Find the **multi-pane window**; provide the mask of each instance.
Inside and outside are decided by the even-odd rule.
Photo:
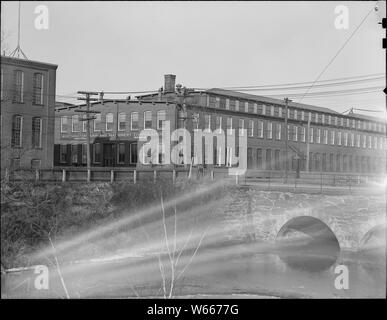
[[[118,118],[118,130],[121,131],[125,131],[126,129],[126,113],[119,113]]]
[[[152,111],[145,111],[144,114],[144,129],[152,128]]]
[[[267,125],[267,137],[268,139],[272,139],[273,137],[273,129],[272,122],[268,122]]]
[[[342,142],[342,135],[341,131],[338,131],[337,134],[337,145],[341,146]]]
[[[356,136],[356,145],[359,149],[360,148],[361,142],[360,136],[358,133]]]
[[[215,102],[215,108],[220,108],[220,97],[216,97]]]
[[[364,134],[363,137],[362,141],[363,141],[362,147],[365,148],[366,148],[366,137]]]
[[[13,102],[19,103],[23,103],[24,101],[24,75],[23,71],[17,70],[15,70],[14,73],[14,89]]]
[[[140,129],[139,128],[139,116],[138,112],[132,112],[131,115],[131,129],[132,131]]]
[[[321,143],[321,129],[318,128],[317,131],[316,139],[316,143]]]
[[[377,149],[378,147],[377,137],[375,135],[374,137],[374,149]]]
[[[266,105],[262,105],[262,114],[265,115],[266,113]]]
[[[245,110],[243,111],[248,112],[249,104],[248,102],[245,102]]]
[[[275,150],[274,159],[275,170],[280,170],[280,150],[276,149],[278,150]]]
[[[281,140],[281,127],[282,129],[281,123],[277,123],[276,126],[276,138],[277,140]]]
[[[305,112],[303,109],[301,112],[301,120],[304,121],[305,119]]]
[[[270,106],[270,115],[273,116],[274,116],[274,106]]]
[[[101,161],[102,150],[101,149],[101,143],[95,143],[93,146],[93,162],[96,163],[100,163]]]
[[[113,131],[114,127],[114,117],[113,113],[107,113],[106,116],[106,131]]]
[[[82,147],[81,153],[82,159],[82,163],[85,164],[87,163],[87,144],[85,143],[83,143],[81,149]]]
[[[324,144],[328,144],[328,130],[323,130],[323,142]]]
[[[372,137],[370,136],[368,136],[368,148],[372,149],[370,148],[372,148]]]
[[[348,133],[346,132],[345,131],[343,137],[344,135],[344,140],[343,143],[344,141],[343,145],[345,146],[348,146]]]
[[[314,128],[312,127],[310,127],[309,134],[309,142],[312,143],[314,142]]]
[[[101,114],[96,114],[95,117],[94,122],[93,120],[94,126],[94,130],[95,132],[100,131],[101,131]]]
[[[271,161],[272,163],[271,157],[272,159],[271,154],[272,150],[270,149],[266,149],[266,168],[267,170],[271,170],[272,169],[271,166]]]
[[[230,101],[227,97],[226,102],[226,110],[229,110],[230,108]]]
[[[290,140],[291,138],[291,134],[292,130],[290,125],[288,123],[287,128],[287,140]]]
[[[160,130],[164,128],[164,126],[166,119],[166,111],[164,110],[159,110],[157,113],[157,129]]]
[[[84,114],[82,117],[82,132],[86,132],[87,130],[86,131],[87,127],[87,116],[88,118],[87,114]]]
[[[257,169],[262,169],[263,160],[262,157],[262,149],[257,149],[256,156],[256,165]]]
[[[61,116],[60,121],[61,129],[61,133],[64,133],[68,131],[68,117],[66,116]]]
[[[335,144],[335,131],[331,131],[330,134],[330,144],[333,145]]]
[[[258,120],[258,124],[257,128],[258,130],[257,129],[258,138],[263,138],[263,122],[262,120]]]
[[[117,156],[117,161],[120,165],[121,164],[125,163],[125,143],[120,143],[118,144],[117,153],[118,153]]]
[[[205,114],[205,125],[204,130],[211,130],[211,115]]]
[[[199,129],[199,125],[200,117],[199,113],[193,113],[192,119],[193,125],[193,129]]]
[[[228,118],[227,119],[227,133],[228,135],[232,135],[232,118],[230,117]]]
[[[258,108],[257,103],[254,103],[253,107],[253,111],[256,115],[258,112]]]
[[[33,79],[33,103],[38,105],[42,105],[43,103],[43,75],[39,73],[35,73]]]
[[[254,135],[254,122],[253,120],[249,120],[248,123],[248,135],[249,137],[253,137]]]
[[[328,125],[331,125],[331,115],[328,115]]]
[[[67,161],[67,145],[63,144],[61,144],[60,147],[60,162],[62,163],[66,163]]]
[[[279,107],[278,111],[278,115],[279,117],[283,117],[282,111],[282,107]]]
[[[12,132],[11,143],[12,147],[21,147],[22,145],[22,130],[23,120],[22,116],[18,115],[14,115],[13,117],[12,126]]]
[[[298,141],[298,126],[293,126],[293,141]]]
[[[294,112],[294,119],[297,119],[298,117],[298,110],[295,109]]]
[[[351,133],[350,136],[350,146],[353,147],[354,147],[354,133]]]
[[[300,138],[301,142],[305,142],[306,141],[305,138],[305,129],[306,131],[305,127],[301,127],[300,130]]]
[[[235,102],[235,111],[239,111],[239,102],[237,99]]]
[[[72,144],[71,147],[71,162],[75,164],[79,163],[78,162],[78,145],[76,144]]]
[[[244,134],[244,119],[239,119],[239,136],[243,136]]]
[[[322,124],[326,123],[325,122],[325,116],[326,115],[322,114]]]
[[[72,118],[72,132],[79,132],[80,130],[80,128],[79,115],[73,115]]]
[[[222,128],[222,117],[218,116],[216,116],[216,130],[221,130]]]
[[[130,163],[132,164],[136,164],[137,162],[138,156],[137,147],[137,143],[131,143],[130,146]]]
[[[32,147],[35,148],[41,148],[42,144],[42,119],[38,117],[34,117],[33,119],[32,117]]]

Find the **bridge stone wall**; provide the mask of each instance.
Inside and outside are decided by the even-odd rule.
[[[386,202],[385,195],[342,195],[338,196],[315,194],[300,194],[288,192],[272,191],[261,191],[253,186],[241,186],[235,188],[230,194],[228,201],[224,205],[222,227],[228,240],[246,240],[247,238],[274,243],[277,235],[282,226],[291,219],[300,216],[312,216],[324,222],[333,232],[337,238],[342,249],[357,250],[365,234],[374,227],[385,223],[386,209]]]

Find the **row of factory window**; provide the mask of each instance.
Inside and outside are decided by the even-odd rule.
[[[35,73],[32,75],[33,89],[32,93],[25,90],[25,73],[20,70],[14,70],[13,73],[12,102],[17,103],[25,103],[25,94],[32,94],[32,103],[36,105],[43,105],[43,88],[44,78],[43,74],[39,73]],[[5,99],[4,90],[4,77],[9,77],[1,68],[1,100]]]
[[[39,117],[33,117],[32,119],[31,128],[23,128],[23,123],[24,117],[21,115],[15,115],[12,117],[11,140],[11,147],[18,148],[23,148],[23,131],[25,131],[25,135],[29,135],[31,138],[31,148],[42,148],[42,119]]]
[[[137,147],[137,143],[132,143],[128,144],[124,143],[111,144],[107,145],[102,143],[93,143],[91,146],[92,161],[94,164],[112,166],[116,164],[137,164],[137,158],[138,154]],[[81,144],[73,144],[71,145],[61,144],[59,148],[59,160],[61,164],[85,165],[87,161],[87,146],[86,142]],[[106,150],[108,146],[110,150]]]
[[[368,121],[359,120],[327,114],[296,109],[289,107],[287,117],[291,119],[303,121],[309,121],[313,123],[325,125],[332,125],[351,128],[361,130],[366,130],[384,133],[386,132],[386,126],[385,124]],[[222,109],[234,111],[242,111],[248,113],[252,113],[260,115],[264,115],[283,118],[285,117],[285,108],[278,106],[260,104],[248,102],[243,102],[236,100],[225,98],[207,96],[207,106]]]
[[[314,127],[310,127],[308,141],[311,143],[373,149],[382,149],[386,147],[386,138],[381,136],[373,136],[348,132],[344,132],[337,130],[323,129]],[[255,138],[253,137],[280,140],[284,139],[283,134],[283,130],[284,124],[270,121],[237,119],[230,117],[226,117],[226,125],[227,133],[231,134],[231,129],[238,129],[238,134],[243,135],[246,128],[248,138]],[[94,132],[98,132],[104,129],[106,132],[118,130],[119,131],[127,131],[126,113],[118,113],[118,123],[114,122],[114,113],[107,113],[105,117],[105,125],[101,120],[101,114],[96,114],[96,118],[93,122],[93,128]],[[71,118],[71,132],[86,132],[86,121],[83,121],[79,115],[74,115],[70,118],[66,116],[61,116],[61,133],[65,133],[69,131]],[[289,141],[295,141],[306,142],[307,128],[299,125],[288,124],[287,136]],[[208,114],[204,114],[204,130],[214,130],[223,129],[224,121],[222,116],[215,116]],[[130,130],[139,130],[139,112],[132,112],[130,115]],[[166,110],[161,110],[157,112],[157,130],[162,129],[166,118]],[[152,128],[152,111],[145,111],[143,119],[143,128]],[[191,118],[192,122],[192,128],[197,129],[201,128],[200,113],[194,113]],[[181,128],[186,127],[186,117],[179,116],[178,125]]]
[[[383,170],[383,158],[364,156],[360,156],[341,154],[314,153],[310,152],[309,155],[309,171],[342,172],[377,172]],[[284,170],[285,166],[285,156],[284,151],[279,150],[265,149],[259,149],[247,148],[247,165],[249,169],[278,170]],[[294,154],[288,161],[288,168],[295,171],[297,170],[304,171],[306,170],[307,162],[305,158],[299,160]],[[254,155],[254,150],[256,154]]]

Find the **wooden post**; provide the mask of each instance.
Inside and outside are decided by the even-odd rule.
[[[135,185],[137,181],[137,172],[135,169],[133,172],[133,181]]]
[[[153,173],[154,183],[156,183],[157,177],[157,172],[155,169]]]
[[[35,174],[35,181],[39,181],[40,175],[39,171],[40,170],[36,169]]]
[[[66,182],[66,171],[64,168],[62,171],[62,182]]]
[[[111,170],[110,175],[110,182],[113,183],[114,181],[114,170]]]
[[[173,170],[172,174],[172,178],[174,184],[176,180],[176,170]]]
[[[91,170],[89,169],[87,169],[87,182],[90,182],[91,180]]]

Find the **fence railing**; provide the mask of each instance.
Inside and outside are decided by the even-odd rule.
[[[321,190],[324,186],[343,187],[347,187],[350,189],[357,186],[363,186],[373,183],[383,183],[384,175],[367,175],[335,173],[301,172],[298,178],[295,172],[290,172],[285,182],[284,173],[280,171],[269,171],[257,170],[247,171],[245,175],[241,176],[230,176],[227,169],[223,168],[206,168],[201,171],[194,167],[191,171],[187,168],[165,169],[161,168],[153,169],[117,168],[93,168],[88,172],[87,168],[65,167],[50,169],[23,169],[11,170],[7,169],[2,173],[2,177],[7,181],[23,181],[21,180],[52,182],[85,182],[89,181],[100,182],[117,182],[124,181],[134,183],[146,177],[151,179],[155,182],[160,179],[170,179],[174,182],[179,178],[186,178],[199,179],[203,177],[213,180],[223,179],[232,180],[237,184],[265,184],[269,187],[280,184],[290,186],[296,189],[306,185],[320,186]]]

